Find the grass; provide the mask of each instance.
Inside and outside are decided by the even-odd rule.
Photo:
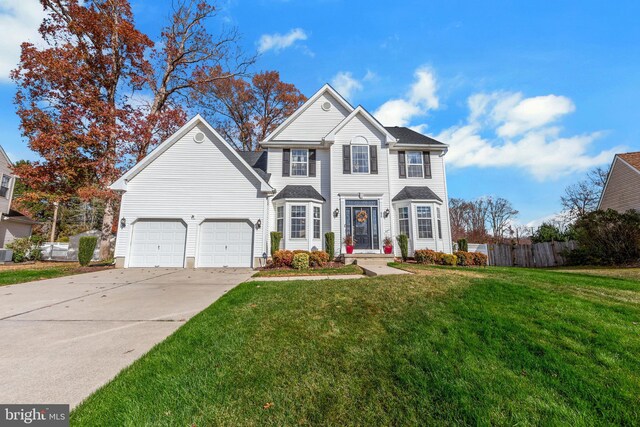
[[[339,267],[313,268],[301,270],[289,269],[274,269],[262,270],[254,274],[253,277],[279,277],[302,276],[334,275],[342,275],[363,274],[363,270],[355,264],[351,264]]]
[[[12,264],[0,266],[0,286],[3,286],[59,277],[94,271],[96,267],[80,267],[78,263],[65,263],[43,262],[38,262],[29,264]],[[98,266],[99,269],[108,268],[103,266]]]
[[[501,268],[439,268],[404,265],[416,275],[350,280],[247,282],[233,289],[76,408],[71,415],[71,425],[112,425],[116,426],[233,425],[450,425],[640,425],[640,285],[639,281],[555,271]]]

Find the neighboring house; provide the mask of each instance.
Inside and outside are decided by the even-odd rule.
[[[601,196],[598,208],[603,210],[612,209],[621,212],[634,209],[640,212],[640,152],[634,152],[630,153],[616,154],[610,169],[604,189]]]
[[[2,147],[0,147],[0,244],[0,248],[4,248],[7,244],[18,238],[31,236],[32,227],[36,222],[17,211],[11,209],[11,205],[16,179],[11,170],[12,164]]]
[[[354,108],[329,85],[325,85],[261,143],[262,152],[237,152],[199,114],[114,183],[111,188],[123,193],[115,254],[117,267],[256,267],[260,259],[270,252],[270,231],[280,231],[283,235],[281,249],[323,250],[325,232],[334,231],[337,254],[346,252],[341,240],[350,233],[356,240],[355,253],[383,253],[382,241],[385,236],[394,238],[394,252],[400,254],[394,237],[404,232],[410,239],[410,252],[423,247],[451,253],[451,244],[444,156],[448,146],[409,129],[401,127],[384,127],[361,106]]]

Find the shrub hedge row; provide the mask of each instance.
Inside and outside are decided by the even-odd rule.
[[[422,250],[416,250],[414,253],[414,258],[417,263],[424,264],[452,265],[465,266],[487,266],[487,256],[481,253],[460,251],[456,251],[453,255],[426,249]]]
[[[286,250],[279,250],[274,253],[272,257],[272,267],[294,267],[294,259],[296,255],[303,254],[307,256],[307,267],[321,267],[326,265],[329,261],[329,255],[323,251],[314,251],[296,250],[292,251]]]

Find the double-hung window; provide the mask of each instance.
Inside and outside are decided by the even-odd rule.
[[[423,153],[419,151],[409,151],[406,153],[407,161],[407,177],[412,178],[416,177],[421,178],[424,176]]]
[[[308,149],[291,149],[291,176],[308,176]]]
[[[301,239],[306,238],[306,206],[302,205],[295,206],[291,206],[290,227],[290,236],[292,239],[297,238]]]
[[[320,217],[321,213],[320,207],[313,206],[313,235],[314,239],[319,239],[321,234],[321,221]]]
[[[283,233],[284,231],[284,206],[278,206],[276,209],[276,218],[277,232]]]
[[[409,208],[407,207],[402,207],[398,209],[399,227],[399,234],[403,234],[408,236],[408,238],[410,234],[409,227]]]
[[[9,193],[9,189],[11,177],[7,175],[2,175],[2,179],[0,187],[0,196],[8,198]]]
[[[418,237],[419,239],[433,238],[432,214],[430,206],[417,206],[417,215]]]
[[[436,209],[437,221],[437,227],[438,239],[442,239],[442,233],[441,214],[441,210],[438,206]]]
[[[370,173],[369,145],[351,145],[352,173]]]

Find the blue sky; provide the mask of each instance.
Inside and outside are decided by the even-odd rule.
[[[640,110],[636,101],[640,92],[640,1],[561,1],[547,2],[501,1],[403,1],[387,2],[323,0],[253,1],[223,1],[218,22],[239,26],[245,48],[262,52],[255,69],[275,69],[309,96],[327,81],[345,93],[353,105],[361,104],[387,125],[408,125],[451,144],[447,158],[449,197],[472,198],[487,195],[507,197],[521,213],[518,221],[527,223],[560,211],[559,199],[566,185],[581,179],[591,166],[608,166],[615,151],[640,151]],[[6,29],[0,42],[0,73],[4,74],[15,62],[19,41],[33,36],[39,17],[37,0],[0,0],[0,28]],[[12,102],[14,87],[6,78],[0,78],[0,125],[3,131],[2,145],[14,160],[33,157],[20,136]],[[138,26],[156,40],[169,10],[170,1],[133,1]]]

